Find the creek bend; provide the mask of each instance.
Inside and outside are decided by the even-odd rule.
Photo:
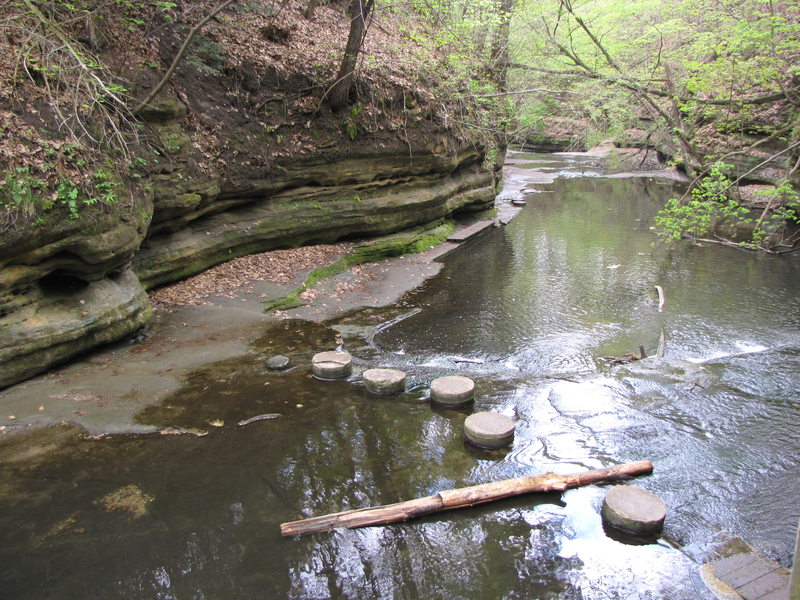
[[[603,177],[588,158],[515,154],[507,195],[532,186],[525,209],[508,226],[491,230],[447,256],[439,273],[389,307],[357,310],[321,323],[292,319],[267,327],[249,355],[209,364],[195,371],[180,391],[138,415],[144,425],[208,429],[209,436],[119,435],[93,441],[51,427],[25,443],[43,446],[68,436],[57,451],[0,462],[0,586],[12,598],[709,598],[695,566],[679,549],[726,529],[788,567],[794,546],[800,491],[800,405],[796,395],[800,385],[800,265],[792,260],[760,257],[724,247],[680,245],[653,251],[652,217],[674,192],[672,181],[648,177]],[[644,459],[654,462],[655,474],[635,482],[662,497],[668,508],[664,534],[658,543],[638,546],[621,543],[605,534],[599,513],[605,491],[595,486],[539,496],[526,496],[396,525],[281,539],[279,524],[297,519],[426,496],[443,490],[549,471],[566,473]],[[462,429],[465,418],[476,410],[493,410],[515,419],[515,440],[510,449],[485,451],[464,443]],[[446,375],[465,375],[476,382],[475,405],[459,410],[431,405],[424,397],[432,380]],[[353,377],[340,382],[309,378],[312,355],[335,347],[338,332],[353,360]],[[381,367],[407,372],[406,392],[396,396],[373,396],[359,382],[362,370]],[[654,355],[662,330],[666,339],[666,361],[608,368],[600,358],[644,349]],[[292,357],[287,371],[267,372],[263,361],[276,353]],[[266,412],[282,416],[238,427],[236,422]],[[663,287],[667,300],[661,311],[655,285]],[[225,421],[222,428],[208,427],[209,420]]]

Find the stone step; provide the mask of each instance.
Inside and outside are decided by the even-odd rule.
[[[490,220],[478,222],[462,230],[456,232],[446,239],[449,242],[453,242],[460,243],[469,240],[490,227],[494,226],[495,222],[496,221]]]
[[[789,600],[789,587],[790,571],[778,563],[767,558],[737,537],[725,531],[721,531],[710,538],[683,548],[683,553],[700,565],[703,579],[717,597],[732,600]]]
[[[753,552],[731,556],[712,564],[715,577],[732,588],[741,597],[747,600],[789,600],[789,570],[779,564]]]

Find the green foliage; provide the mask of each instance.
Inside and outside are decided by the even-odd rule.
[[[47,187],[46,182],[31,175],[29,171],[28,167],[19,167],[12,172],[6,173],[4,178],[5,183],[0,189],[2,192],[0,195],[0,209],[16,209],[24,207],[33,203],[35,190],[44,191]]]
[[[56,190],[56,196],[59,201],[67,207],[70,213],[70,219],[79,219],[78,210],[78,199],[79,191],[72,181],[65,178],[62,178]]]
[[[27,167],[20,167],[11,172],[5,172],[0,189],[0,231],[4,231],[12,226],[21,226],[26,224],[41,225],[43,221],[42,215],[59,205],[66,207],[69,219],[73,220],[80,219],[80,205],[91,206],[97,204],[111,205],[117,202],[116,190],[121,184],[113,179],[105,170],[99,170],[91,175],[91,182],[89,186],[82,185],[64,176],[60,176],[56,184],[52,187],[44,180],[32,175]]]
[[[358,130],[356,124],[351,120],[346,120],[345,125],[347,133],[351,140],[355,140],[358,134]]]
[[[223,46],[201,35],[197,35],[191,45],[193,55],[185,59],[185,65],[191,66],[204,73],[214,75],[218,75],[222,74],[226,61],[224,50]]]
[[[760,116],[770,106],[748,104],[712,105],[705,100],[734,102],[742,98],[752,98],[793,88],[800,70],[800,7],[795,3],[776,3],[766,0],[679,0],[667,3],[656,0],[629,2],[625,0],[523,0],[515,15],[511,35],[511,54],[515,63],[530,66],[510,71],[511,87],[538,90],[523,99],[523,114],[534,116],[548,106],[548,115],[588,120],[594,129],[616,136],[618,131],[641,125],[642,117],[658,127],[659,140],[675,139],[675,151],[687,144],[692,148],[708,144],[709,129],[725,134],[770,133],[777,120],[766,126]],[[688,165],[706,171],[705,151],[697,150],[686,157]],[[664,93],[674,93],[684,98],[674,104]],[[791,133],[790,139],[798,139],[798,132]]]
[[[111,180],[110,176],[105,171],[101,170],[92,175],[94,187],[95,191],[99,194],[101,201],[106,204],[114,204],[117,200],[115,190],[121,183]],[[99,200],[93,196],[84,201],[87,205],[93,204]]]
[[[684,238],[697,239],[707,234],[717,221],[723,221],[730,225],[734,225],[748,221],[748,210],[742,206],[728,194],[731,184],[727,176],[732,169],[731,165],[717,162],[712,167],[708,175],[701,180],[691,191],[689,200],[685,203],[679,199],[671,198],[655,218],[656,231],[659,237],[668,242],[674,242]]]

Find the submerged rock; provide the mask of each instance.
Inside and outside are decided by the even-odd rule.
[[[120,511],[130,513],[134,519],[138,519],[146,514],[147,504],[153,501],[154,498],[144,493],[135,485],[129,485],[108,494],[93,502],[108,511]]]
[[[652,357],[641,359],[618,368],[618,373],[645,377],[655,380],[660,380],[666,383],[682,383],[693,389],[697,388],[704,389],[716,382],[718,376],[703,365],[684,360]]]
[[[282,370],[288,368],[290,361],[288,357],[282,355],[278,355],[271,358],[266,361],[266,367],[270,370]]]

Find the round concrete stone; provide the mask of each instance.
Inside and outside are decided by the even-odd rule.
[[[379,394],[395,394],[405,391],[406,383],[406,374],[402,371],[391,369],[382,369],[370,369],[363,372],[363,381],[366,388],[371,392]]]
[[[289,365],[289,357],[278,355],[271,358],[266,361],[266,367],[271,370],[281,370],[286,369]]]
[[[658,496],[638,486],[628,485],[626,486],[615,486],[608,491],[604,500],[602,510],[603,520],[610,526],[630,534],[644,536],[657,535],[662,531],[666,513],[666,505]]]
[[[474,398],[474,383],[471,379],[461,376],[446,376],[434,380],[431,385],[430,390],[430,396],[431,400],[437,403],[450,406],[461,406],[471,402]]]
[[[479,412],[468,417],[464,424],[464,433],[467,440],[480,447],[494,449],[506,446],[514,440],[515,425],[512,419],[502,414],[490,412]]]
[[[331,351],[316,354],[312,359],[312,373],[318,378],[328,380],[342,379],[348,377],[352,372],[352,358],[347,352],[335,352]]]

